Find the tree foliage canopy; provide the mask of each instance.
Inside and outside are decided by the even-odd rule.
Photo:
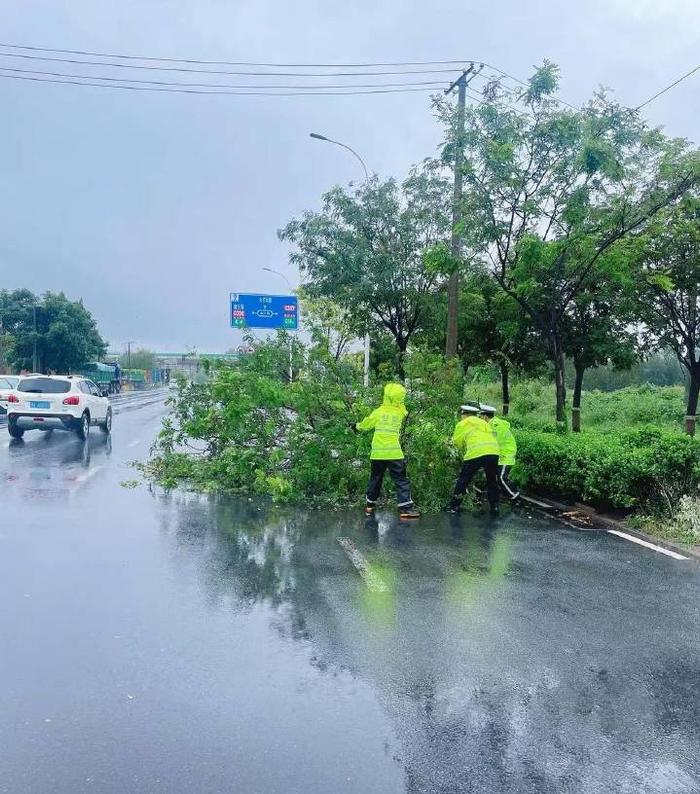
[[[439,276],[426,267],[423,253],[438,243],[450,238],[449,185],[437,169],[413,170],[401,185],[394,180],[381,181],[376,177],[351,194],[337,186],[324,196],[320,212],[307,212],[299,219],[291,221],[279,234],[280,238],[293,244],[291,259],[306,277],[305,292],[311,297],[329,298],[343,309],[361,334],[375,322],[391,334],[399,351],[404,352],[413,336],[426,322],[430,311],[430,297],[439,283]]]
[[[106,353],[106,345],[99,332],[94,319],[81,301],[71,301],[62,293],[47,292],[40,298],[25,288],[12,291],[0,290],[0,325],[5,333],[9,334],[12,340],[7,357],[12,366],[17,369],[32,369],[35,345],[37,356],[37,366],[40,371],[68,373],[87,361],[101,357]]]
[[[559,69],[546,61],[522,88],[508,90],[500,79],[487,82],[482,101],[466,106],[464,128],[450,99],[435,99],[435,108],[446,129],[441,159],[427,160],[402,183],[373,179],[351,194],[337,186],[324,197],[322,208],[290,223],[279,236],[292,244],[291,257],[303,274],[307,296],[329,300],[340,307],[357,336],[369,329],[374,343],[373,360],[387,360],[381,344],[385,333],[393,340],[401,361],[410,344],[437,352],[444,348],[447,308],[444,286],[454,272],[461,280],[458,326],[458,353],[465,367],[489,362],[500,367],[505,405],[510,370],[554,373],[557,422],[566,423],[566,361],[572,360],[576,372],[574,407],[579,407],[584,372],[598,366],[630,367],[649,348],[640,329],[659,347],[677,350],[690,374],[696,365],[700,390],[700,356],[695,355],[695,313],[668,308],[677,302],[681,276],[670,277],[668,259],[680,256],[670,250],[672,236],[661,232],[670,217],[687,249],[689,232],[678,215],[700,183],[700,155],[686,140],[672,139],[647,125],[639,112],[619,105],[602,89],[579,109],[557,100]],[[445,173],[460,161],[464,185],[459,230],[464,256],[455,254],[451,244],[453,186]],[[653,257],[658,260],[640,293],[637,263],[643,259],[650,270]],[[641,311],[640,294],[654,295],[650,311]],[[672,314],[674,328],[659,318],[662,311]]]

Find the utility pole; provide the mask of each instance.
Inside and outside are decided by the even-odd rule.
[[[450,276],[448,284],[448,313],[446,343],[446,357],[455,357],[457,350],[459,292],[459,274],[455,264],[461,259],[462,245],[461,233],[459,228],[462,218],[463,170],[463,144],[465,121],[466,87],[471,80],[466,79],[471,75],[471,79],[482,70],[483,64],[475,72],[475,64],[471,63],[468,69],[464,71],[445,91],[446,95],[451,93],[456,87],[458,91],[455,139],[453,207],[452,214],[451,254],[454,261],[455,269]]]
[[[134,342],[133,340],[125,342],[125,343],[127,347],[127,369],[131,370],[131,345],[135,343]]]
[[[36,310],[36,304],[33,304],[32,309],[33,307],[33,372],[36,373],[38,364],[37,361],[37,333]]]

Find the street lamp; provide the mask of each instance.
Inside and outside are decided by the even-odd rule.
[[[279,271],[272,268],[267,267],[263,267],[262,270],[268,272],[272,273],[284,279],[291,290],[293,291],[293,287],[288,277],[283,273]]]
[[[314,132],[310,132],[310,137],[319,140],[331,143],[339,146],[351,152],[360,163],[363,169],[365,177],[365,182],[369,182],[369,176],[367,168],[363,160],[357,152],[348,145]]]
[[[363,169],[365,177],[365,184],[369,183],[369,174],[365,162],[357,152],[353,148],[348,145],[314,132],[310,132],[310,137],[319,140],[331,143],[339,146],[351,152],[360,163]],[[363,383],[365,387],[369,387],[370,340],[369,333],[366,333],[364,337],[364,372]]]
[[[291,292],[294,289],[288,277],[284,273],[269,267],[263,267],[261,270],[272,273],[284,279]],[[291,384],[293,378],[293,354],[291,338],[290,336],[289,353],[289,379]]]

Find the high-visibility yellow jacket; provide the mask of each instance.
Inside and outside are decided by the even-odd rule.
[[[391,383],[385,386],[383,404],[355,426],[360,431],[374,430],[370,460],[399,460],[405,458],[400,443],[400,433],[402,425],[407,413],[404,403],[406,394],[406,390],[401,384]]]
[[[463,460],[470,460],[487,455],[499,455],[499,446],[495,433],[488,422],[477,416],[468,416],[460,421],[456,426],[453,435],[452,441],[463,456]]]
[[[515,437],[511,429],[510,424],[507,420],[497,417],[491,419],[490,424],[495,432],[499,447],[499,465],[504,466],[504,465],[511,466],[515,464],[517,449],[517,445]]]

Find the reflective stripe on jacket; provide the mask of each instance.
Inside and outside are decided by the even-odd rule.
[[[453,435],[452,441],[463,456],[463,460],[470,460],[487,455],[499,455],[499,445],[494,431],[488,422],[476,416],[468,416],[460,421],[456,426]]]
[[[511,430],[510,423],[506,420],[495,416],[490,422],[490,424],[494,431],[499,445],[499,465],[504,465],[511,466],[515,464],[517,449],[517,445],[515,437]]]
[[[404,403],[406,392],[405,388],[399,384],[386,384],[384,391],[384,400],[381,406],[356,425],[357,429],[361,431],[374,430],[370,460],[399,460],[405,458],[400,442],[400,431],[407,412]]]

